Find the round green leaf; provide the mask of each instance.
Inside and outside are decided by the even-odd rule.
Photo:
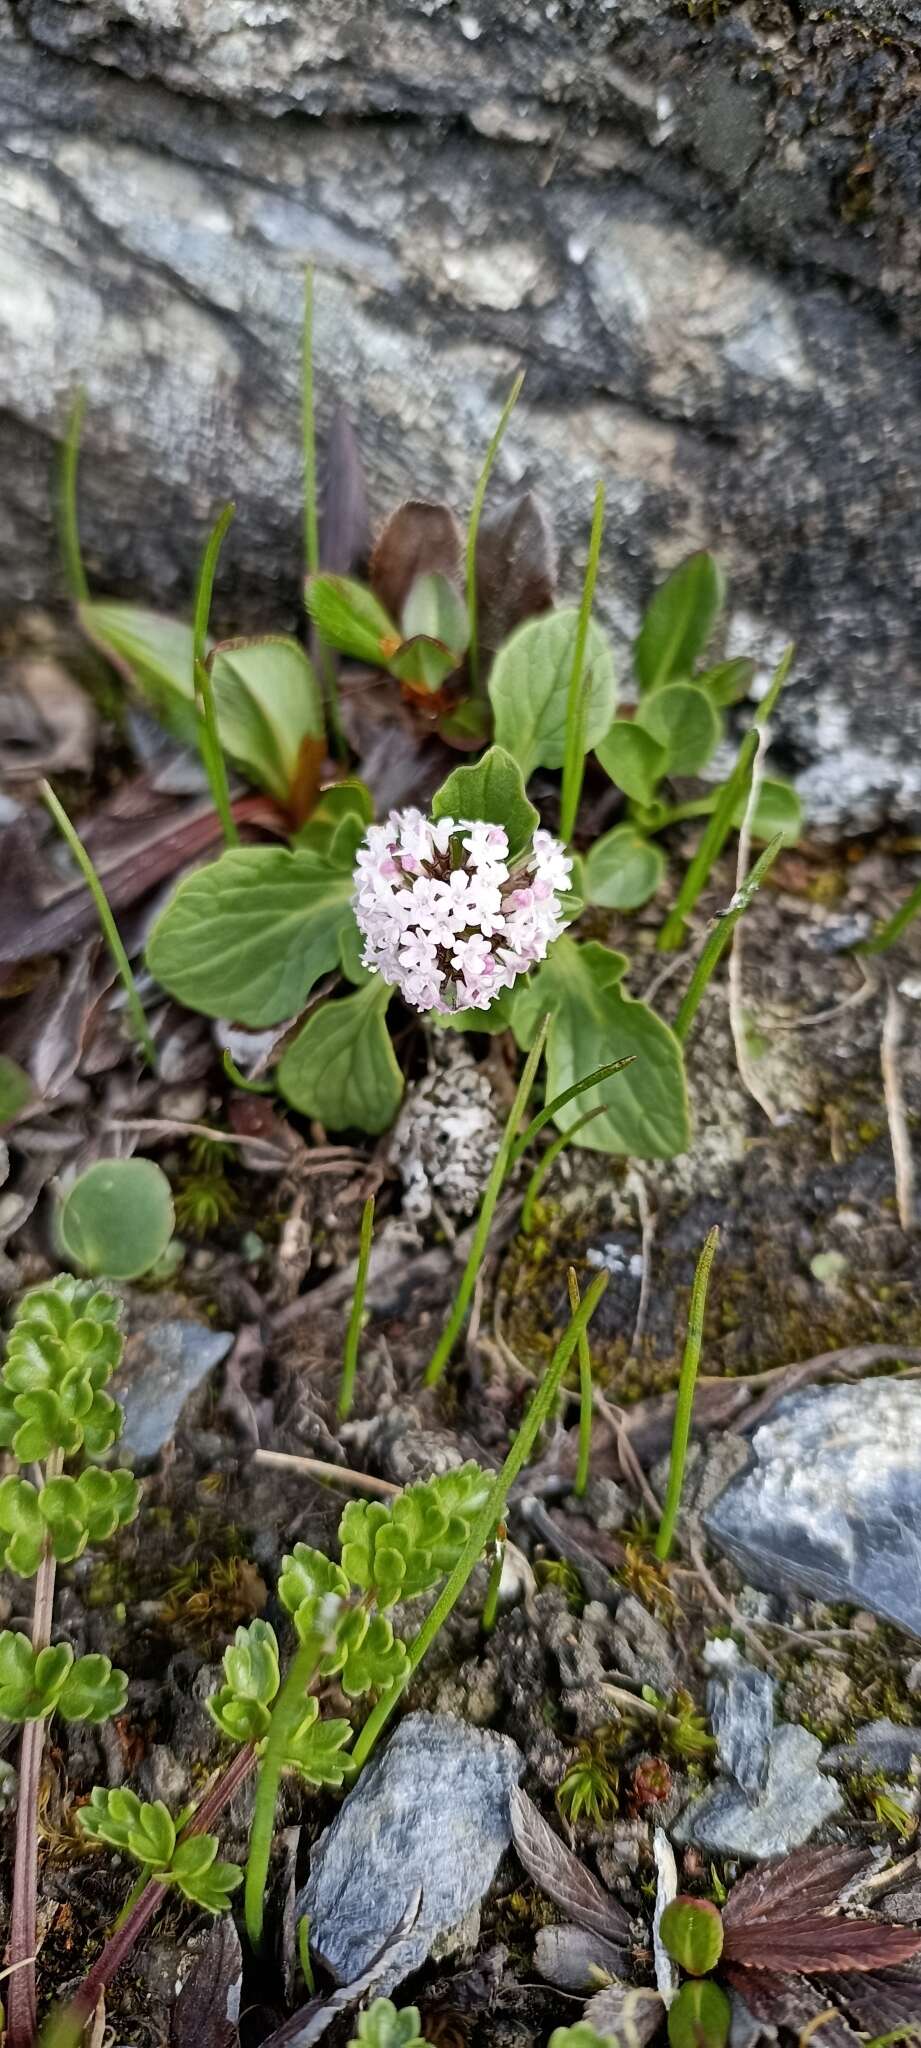
[[[667,757],[665,748],[647,731],[633,719],[617,718],[603,741],[595,749],[598,759],[614,783],[632,801],[645,806],[652,802],[657,784],[667,772]]]
[[[661,1939],[669,1955],[689,1975],[704,1976],[715,1968],[723,1947],[723,1923],[718,1907],[709,1900],[679,1896],[670,1902],[663,1912],[660,1924]]]
[[[518,761],[526,782],[536,767],[561,768],[565,753],[567,700],[572,671],[579,614],[576,608],[565,608],[539,616],[519,627],[498,653],[489,677],[489,693],[494,713],[496,742]],[[611,650],[605,634],[594,621],[589,622],[583,670],[583,739],[586,752],[597,746],[608,734],[616,708],[616,682]]]
[[[654,595],[647,610],[633,651],[637,676],[644,690],[656,690],[675,678],[689,676],[709,639],[724,601],[724,583],[718,564],[713,556],[701,550],[679,565]]]
[[[658,887],[665,869],[665,855],[630,824],[616,827],[594,843],[586,859],[584,869],[585,885],[588,901],[601,907],[631,910],[645,903]]]
[[[220,737],[225,752],[253,782],[285,805],[296,783],[304,740],[323,740],[325,729],[319,686],[310,661],[298,642],[284,636],[266,636],[256,639],[225,642],[213,651],[211,676]]]
[[[283,1056],[277,1072],[278,1087],[294,1108],[335,1130],[355,1128],[376,1134],[390,1127],[403,1093],[403,1078],[386,1025],[386,1012],[392,991],[377,975],[353,994],[325,1004],[311,1016]]]
[[[145,1159],[99,1161],[78,1178],[64,1199],[58,1217],[59,1236],[67,1256],[87,1273],[119,1279],[133,1279],[148,1271],[162,1255],[174,1229],[174,1210],[169,1183],[159,1167]]]
[[[522,772],[517,762],[505,748],[495,744],[476,763],[455,769],[434,795],[431,806],[433,819],[448,816],[458,819],[482,821],[503,826],[508,834],[510,853],[514,859],[528,846],[539,823],[539,813],[526,797]]]
[[[731,2006],[725,1992],[713,1981],[703,1980],[682,1985],[668,2012],[667,2030],[670,2048],[726,2048],[731,2022]]]
[[[691,683],[674,683],[657,690],[642,702],[637,712],[637,723],[665,748],[666,772],[669,776],[695,775],[706,764],[718,744],[721,728],[718,713],[704,692]]]
[[[147,949],[147,963],[153,976],[187,1007],[257,1028],[294,1016],[317,980],[337,965],[340,927],[351,917],[353,843],[344,841],[338,859],[338,835],[351,829],[361,838],[362,820],[349,812],[341,821],[327,853],[306,845],[289,852],[280,848],[242,847],[228,851],[215,862],[185,878],[153,927]]]

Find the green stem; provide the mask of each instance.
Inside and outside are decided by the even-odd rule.
[[[562,777],[560,834],[566,844],[571,841],[575,827],[584,776],[585,750],[585,712],[583,686],[584,659],[600,555],[603,528],[605,495],[603,484],[599,481],[596,488],[588,557],[577,626],[573,662],[567,697],[564,759]]]
[[[628,1055],[606,1064],[569,1086],[550,1101],[531,1121],[522,1135],[515,1143],[511,1155],[510,1168],[514,1169],[533,1140],[565,1104],[615,1073],[634,1063],[637,1055]]]
[[[479,689],[479,659],[477,629],[478,606],[476,572],[476,545],[481,512],[492,467],[511,414],[524,382],[524,371],[520,371],[516,377],[487,450],[486,456],[474,494],[468,527],[466,546],[466,597],[469,625],[469,638],[467,660],[472,694],[477,696]]]
[[[672,808],[662,807],[656,816],[654,825],[646,829],[660,831],[672,825],[701,817],[711,817],[718,800],[718,791],[708,796],[677,805]]]
[[[585,1494],[589,1477],[592,1427],[593,1393],[591,1359],[587,1335],[584,1328],[578,1340],[578,1353],[580,1388],[579,1432],[577,1466],[573,1491],[580,1498]],[[577,1313],[581,1299],[577,1276],[571,1266],[568,1273],[568,1287],[570,1304],[573,1315]]]
[[[137,1042],[151,1069],[156,1072],[156,1054],[131,967],[101,882],[90,858],[66,812],[47,781],[41,781],[40,791],[53,818],[68,845],[94,900],[100,924],[125,992],[128,1009]]]
[[[222,1063],[225,1074],[235,1087],[245,1092],[258,1095],[275,1094],[274,1083],[267,1081],[255,1081],[244,1076],[234,1062],[229,1051],[225,1049],[222,1055]]]
[[[295,1653],[274,1706],[258,1773],[246,1871],[244,1895],[245,1924],[252,1949],[258,1954],[262,1941],[265,1893],[274,1834],[276,1807],[281,1778],[292,1739],[303,1715],[308,1686],[313,1678],[323,1652],[323,1640],[319,1636],[309,1638]]]
[[[304,556],[307,576],[317,575],[320,568],[316,443],[315,395],[314,391],[313,298],[314,271],[311,264],[305,270],[302,345],[302,436],[304,491]],[[338,761],[348,760],[348,748],[342,723],[335,659],[322,641],[319,646],[318,666],[333,750]]]
[[[310,1954],[309,1942],[311,1921],[309,1915],[304,1914],[299,1921],[297,1932],[298,1953],[302,1977],[308,1994],[313,1997],[315,1993],[315,1979]]]
[[[199,714],[199,747],[215,807],[221,822],[225,845],[231,848],[240,845],[231,807],[226,768],[220,739],[210,666],[207,659],[207,639],[214,580],[220,549],[236,510],[230,502],[220,514],[206,544],[197,580],[193,620],[193,691]]]
[[[352,1408],[360,1338],[362,1329],[366,1283],[372,1246],[375,1200],[373,1193],[365,1201],[362,1215],[357,1272],[346,1336],[341,1383],[337,1411],[340,1420],[347,1420]]]
[[[504,1516],[507,1496],[533,1449],[555,1403],[567,1366],[608,1282],[608,1273],[600,1272],[592,1282],[581,1305],[556,1348],[544,1378],[524,1418],[514,1442],[480,1512],[471,1525],[468,1538],[454,1568],[437,1599],[409,1647],[406,1675],[377,1702],[353,1746],[352,1761],[357,1770],[363,1766],[411,1677],[462,1594],[484,1550]]]
[[[59,542],[65,579],[71,596],[78,603],[89,602],[90,592],[81,552],[77,506],[77,482],[80,441],[86,404],[86,393],[81,389],[74,400],[61,453],[59,472],[58,507]]]
[[[755,893],[784,845],[784,833],[779,833],[766,847],[727,909],[713,927],[693,974],[672,1028],[681,1043],[685,1041],[705,991],[728,943],[735,925],[747,910]]]
[[[657,943],[661,950],[673,950],[684,941],[686,919],[697,902],[732,827],[734,817],[747,801],[761,732],[771,716],[788,674],[794,651],[792,645],[787,647],[776,669],[769,689],[759,708],[753,725],[744,738],[735,764],[717,796],[697,850],[683,878],[673,908],[661,929]]]
[[[691,1426],[694,1396],[702,1343],[704,1318],[710,1272],[719,1237],[719,1229],[715,1225],[708,1235],[697,1263],[691,1297],[685,1346],[682,1363],[673,1432],[666,1497],[655,1547],[655,1556],[663,1563],[670,1554],[680,1502]]]
[[[540,1157],[528,1183],[522,1207],[521,1228],[525,1235],[529,1235],[533,1226],[535,1206],[544,1180],[560,1154],[582,1128],[604,1112],[606,1105],[599,1104],[587,1111],[568,1129],[559,1133]]]
[[[479,1269],[485,1254],[495,1209],[505,1180],[510,1170],[517,1128],[524,1113],[544,1047],[549,1021],[548,1015],[542,1021],[534,1044],[527,1058],[497,1154],[484,1191],[470,1252],[450,1314],[425,1376],[425,1385],[436,1385],[442,1376],[465,1320]]]
[[[899,937],[921,907],[921,880],[892,916],[870,939],[856,946],[854,952],[864,955],[874,955],[886,951]]]

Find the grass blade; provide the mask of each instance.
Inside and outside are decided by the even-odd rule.
[[[375,1200],[373,1193],[365,1201],[362,1215],[357,1272],[345,1342],[343,1367],[337,1411],[340,1420],[345,1421],[351,1413],[358,1358],[358,1350],[362,1327],[367,1276],[372,1246]]]
[[[477,622],[476,546],[480,517],[492,467],[511,415],[523,385],[524,375],[523,369],[516,377],[487,450],[486,456],[474,494],[466,540],[466,596],[470,633],[467,656],[471,690],[475,696],[479,688],[479,667]]]
[[[378,1701],[358,1735],[352,1751],[352,1763],[360,1770],[410,1679],[463,1592],[483,1552],[503,1518],[509,1491],[526,1463],[553,1408],[569,1362],[608,1282],[608,1273],[600,1272],[593,1280],[580,1307],[560,1341],[532,1403],[524,1417],[513,1444],[483,1506],[471,1527],[465,1546],[441,1593],[408,1648],[408,1664],[405,1678]]]
[[[199,747],[216,811],[220,819],[226,847],[239,846],[239,837],[232,814],[226,770],[219,734],[210,667],[206,657],[207,639],[214,580],[220,549],[235,512],[234,504],[228,503],[219,516],[206,544],[197,580],[193,618],[193,688],[199,715]]]
[[[510,1162],[510,1169],[515,1167],[534,1138],[550,1122],[561,1107],[593,1086],[635,1062],[637,1055],[628,1055],[606,1064],[570,1085],[550,1101],[531,1121],[522,1135],[514,1144]]]
[[[484,1257],[495,1210],[504,1182],[511,1168],[517,1127],[525,1110],[544,1047],[549,1021],[548,1016],[543,1019],[534,1044],[528,1055],[502,1138],[482,1199],[471,1249],[449,1317],[425,1375],[425,1385],[436,1385],[442,1376],[465,1320],[480,1266]]]
[[[136,1040],[152,1071],[156,1072],[156,1054],[131,967],[101,882],[90,857],[66,812],[46,780],[40,784],[41,794],[57,826],[68,845],[94,900],[101,927],[125,992],[128,1010]]]
[[[559,1133],[541,1156],[529,1180],[522,1207],[521,1218],[521,1227],[524,1234],[529,1235],[533,1227],[534,1212],[539,1193],[545,1179],[557,1158],[582,1128],[604,1112],[606,1104],[599,1104],[587,1111],[568,1129]]]
[[[314,376],[313,320],[314,304],[314,267],[310,265],[305,269],[302,341],[302,437],[304,492],[304,557],[307,576],[316,575],[320,569]],[[348,759],[348,749],[342,724],[335,658],[317,635],[318,667],[333,750],[340,762]]]
[[[576,1496],[582,1498],[588,1485],[591,1446],[593,1398],[591,1359],[587,1331],[583,1327],[578,1340],[578,1352],[580,1395],[578,1453],[574,1489]],[[571,1266],[568,1272],[568,1288],[571,1310],[574,1317],[578,1310],[581,1299],[577,1276]]]
[[[685,1346],[682,1363],[673,1431],[667,1492],[655,1546],[655,1557],[662,1563],[668,1558],[672,1544],[681,1496],[691,1425],[694,1396],[702,1343],[704,1319],[710,1272],[719,1238],[719,1229],[715,1225],[708,1235],[697,1263],[691,1297]]]
[[[784,834],[779,832],[764,850],[740,889],[735,894],[729,906],[713,927],[693,974],[673,1026],[675,1036],[684,1044],[705,991],[728,943],[735,925],[747,910],[758,888],[784,845]]]
[[[744,737],[735,765],[719,793],[696,852],[685,873],[674,905],[659,934],[658,948],[671,951],[681,945],[685,936],[685,921],[697,902],[732,827],[733,818],[747,799],[761,732],[771,716],[790,669],[794,652],[792,644],[786,648],[774,674],[769,690],[758,708],[753,726]]]
[[[896,911],[870,939],[855,946],[853,950],[858,954],[869,956],[885,952],[898,938],[921,908],[921,883],[920,881]]]
[[[599,563],[603,528],[605,495],[603,484],[599,481],[596,487],[590,542],[577,628],[572,669],[567,697],[565,745],[562,775],[560,835],[565,843],[570,843],[575,827],[584,776],[585,750],[585,713],[583,679],[584,658]]]
[[[62,566],[69,593],[76,603],[89,602],[90,592],[81,552],[77,506],[77,483],[80,442],[86,405],[86,392],[80,389],[73,403],[61,452],[58,481],[58,531]]]

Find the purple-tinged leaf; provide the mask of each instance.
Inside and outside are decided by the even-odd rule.
[[[749,1871],[732,1889],[722,1913],[725,1930],[772,1919],[781,1912],[785,1919],[807,1917],[834,1906],[845,1888],[868,1862],[867,1851],[836,1845],[803,1848],[787,1856],[770,1860]]]
[[[622,1943],[630,1938],[630,1922],[623,1906],[605,1890],[544,1820],[526,1793],[518,1786],[511,1795],[510,1813],[513,1836],[518,1855],[529,1876],[549,1898],[580,1926]]]
[[[460,588],[463,581],[461,532],[454,514],[447,505],[428,501],[408,501],[398,508],[384,526],[372,553],[370,569],[371,588],[392,619],[400,619],[410,590],[419,575],[438,573]]]
[[[921,1930],[866,1920],[847,1919],[844,1915],[789,1918],[779,1914],[769,1921],[753,1922],[725,1929],[724,1956],[744,1968],[791,1973],[872,1971],[897,1966],[921,1952]]]
[[[737,1990],[754,2017],[776,2027],[787,2027],[797,2036],[822,2016],[822,2028],[816,2028],[816,2048],[863,2048],[859,2038],[825,1993],[801,1977],[786,1977],[766,1971],[751,1972],[728,1965],[724,1973],[729,1984]]]

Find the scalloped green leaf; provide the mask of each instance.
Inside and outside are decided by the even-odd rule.
[[[54,1645],[36,1653],[27,1637],[15,1631],[3,1630],[0,1634],[0,1718],[16,1723],[44,1718],[54,1711],[73,1663],[73,1650],[69,1644]]]
[[[351,1725],[346,1719],[320,1719],[317,1711],[307,1713],[291,1737],[286,1754],[286,1765],[297,1770],[309,1784],[337,1786],[341,1785],[351,1764],[347,1749],[353,1733]],[[308,1705],[316,1711],[317,1703],[314,1699]]]
[[[394,991],[376,975],[354,993],[326,1003],[313,1013],[281,1058],[276,1077],[280,1091],[294,1108],[334,1130],[353,1128],[376,1134],[387,1129],[395,1117],[405,1084],[386,1025],[386,1013]]]
[[[594,942],[582,945],[565,936],[554,943],[545,962],[517,995],[513,1007],[513,1026],[519,1045],[526,1050],[533,1042],[543,1015],[551,1013],[545,1052],[545,1101],[550,1102],[573,1084],[609,1061],[632,1055],[635,1063],[624,1073],[599,1084],[561,1106],[554,1119],[560,1129],[567,1129],[598,1103],[605,1109],[580,1131],[577,1142],[588,1149],[641,1158],[672,1157],[688,1149],[690,1130],[682,1047],[669,1027],[649,1007],[625,994],[620,985],[627,964],[625,956]]]
[[[169,1874],[170,1879],[190,1902],[211,1913],[218,1914],[228,1909],[231,1895],[243,1881],[244,1871],[235,1864],[217,1860],[218,1838],[207,1833],[188,1837],[176,1845]]]
[[[420,2032],[420,2015],[417,2008],[397,2009],[389,1999],[379,1998],[363,2013],[358,2016],[357,2033],[348,2044],[348,2048],[427,2048],[425,2037]]]
[[[757,663],[750,658],[738,657],[725,660],[697,674],[694,680],[706,692],[717,707],[727,707],[747,697],[757,672]]]
[[[98,1723],[121,1712],[126,1704],[128,1685],[127,1675],[113,1666],[108,1658],[99,1654],[91,1654],[77,1659],[68,1672],[57,1701],[57,1709],[63,1718],[68,1721]]]
[[[207,1015],[230,1019],[257,1029],[297,1014],[318,979],[337,965],[340,928],[351,917],[353,836],[339,839],[344,827],[354,826],[361,838],[361,820],[343,817],[327,853],[304,845],[291,852],[278,848],[244,847],[229,850],[213,863],[185,878],[153,927],[146,951],[150,973],[182,1003]]]
[[[402,1641],[394,1636],[392,1624],[386,1616],[376,1615],[369,1622],[360,1644],[346,1655],[341,1671],[341,1686],[348,1697],[358,1697],[372,1690],[384,1690],[405,1678],[408,1670],[408,1654]]]
[[[0,1483],[0,1531],[5,1539],[0,1554],[4,1566],[23,1578],[32,1578],[41,1560],[45,1536],[45,1524],[39,1505],[39,1492],[32,1483],[16,1475],[10,1475]]]
[[[630,823],[615,828],[594,842],[585,859],[584,874],[587,901],[602,907],[631,910],[647,902],[659,886],[665,872],[665,857],[661,849],[652,843]]]
[[[724,600],[724,581],[717,560],[709,553],[701,550],[680,563],[655,593],[647,609],[634,648],[634,666],[643,690],[654,691],[676,678],[690,676],[716,625]]]
[[[538,811],[527,799],[522,771],[517,761],[505,747],[494,744],[474,763],[454,769],[432,798],[431,814],[433,818],[450,817],[466,821],[484,821],[504,827],[508,835],[510,855],[514,860],[526,850],[540,821]]]
[[[521,625],[500,650],[491,669],[488,688],[494,714],[496,744],[506,749],[518,763],[526,782],[537,767],[561,768],[565,752],[567,702],[579,617],[577,607],[546,613]],[[583,669],[584,714],[583,735],[586,752],[597,746],[609,732],[616,708],[616,680],[611,650],[603,630],[592,620],[589,625]]]

